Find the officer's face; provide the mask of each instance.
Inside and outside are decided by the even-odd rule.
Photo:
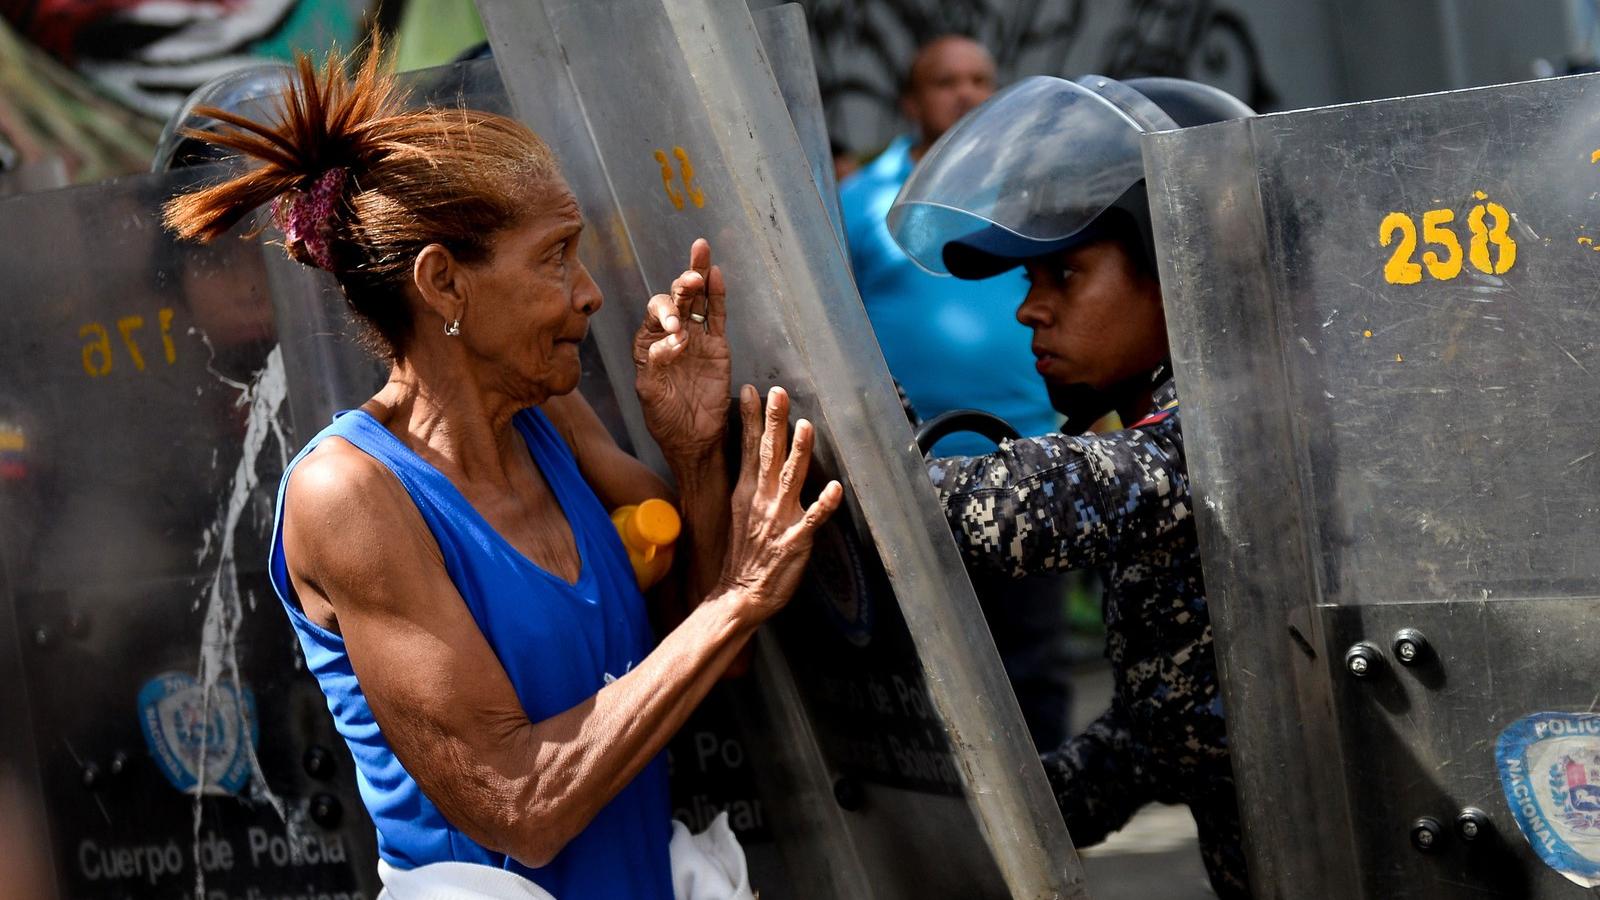
[[[1108,239],[1093,242],[1061,253],[1029,261],[1025,266],[1031,288],[1016,314],[1019,321],[1033,330],[1033,347],[1038,372],[1052,386],[1084,384],[1103,390],[1157,366],[1168,356],[1164,316],[1158,283],[1150,276],[1139,271],[1120,242]]]

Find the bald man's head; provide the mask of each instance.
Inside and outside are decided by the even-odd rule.
[[[984,47],[970,38],[958,35],[945,35],[924,44],[914,57],[907,76],[901,103],[903,112],[920,130],[919,152],[929,146],[967,112],[991,96],[996,88],[996,69],[993,59]]]

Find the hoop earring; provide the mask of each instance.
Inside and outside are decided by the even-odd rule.
[[[454,337],[459,336],[461,331],[460,327],[461,321],[459,316],[454,320],[446,325],[444,332],[446,336]]]

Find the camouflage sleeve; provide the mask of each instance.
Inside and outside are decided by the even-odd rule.
[[[930,460],[927,469],[968,567],[1012,577],[1102,565],[1124,541],[1146,542],[1169,533],[1190,515],[1189,489],[1176,408],[1157,421],[1109,434],[1079,436],[1051,435],[1006,442],[994,453],[979,457],[958,457]]]

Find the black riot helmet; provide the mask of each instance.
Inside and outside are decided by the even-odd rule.
[[[1155,257],[1140,140],[1144,134],[1254,115],[1250,108],[1227,93],[1196,82],[1171,78],[1114,79],[1090,75],[1072,81],[1046,76],[1028,78],[1000,92],[963,118],[931,147],[900,192],[887,216],[890,233],[915,263],[932,272],[970,279],[986,278],[1037,258],[1103,238],[1119,239],[1145,271],[1155,272]],[[1064,431],[1080,434],[1105,414],[1167,379],[1170,369],[1164,361],[1157,368],[1104,388],[1085,383],[1048,384],[1052,405],[1066,417]]]
[[[1106,235],[1107,212],[1117,210],[1131,219],[1152,271],[1154,259],[1140,142],[1142,134],[1254,115],[1248,106],[1221,90],[1194,81],[1172,78],[1141,78],[1124,81],[1091,75],[1072,81],[1046,76],[1029,77],[998,93],[961,120],[929,150],[902,189],[888,215],[889,232],[911,258],[930,272],[966,278],[985,278],[1039,257]]]

